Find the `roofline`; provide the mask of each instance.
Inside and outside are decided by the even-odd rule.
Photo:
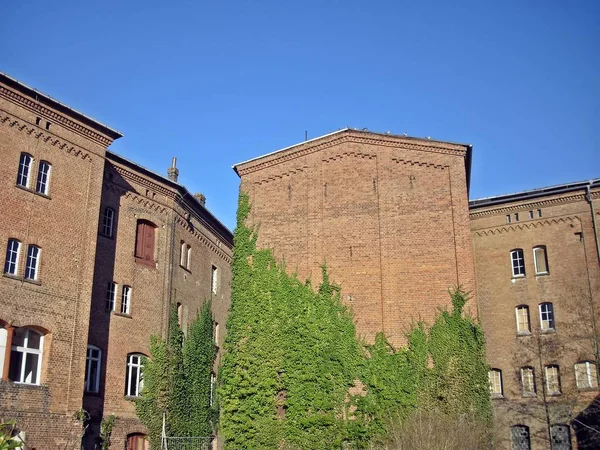
[[[122,133],[78,111],[43,93],[13,78],[5,73],[0,72],[0,81],[13,88],[18,90],[22,93],[31,97],[35,97],[37,101],[41,100],[48,104],[52,108],[57,110],[64,114],[70,115],[85,124],[100,132],[114,140],[124,136]]]
[[[469,201],[469,209],[476,209],[476,208],[493,206],[504,203],[509,203],[533,199],[546,196],[559,194],[581,190],[587,188],[600,188],[600,178],[584,181],[567,183],[513,193],[476,199]]]
[[[348,131],[369,134],[373,134],[388,137],[393,137],[411,140],[415,140],[438,143],[439,144],[446,144],[464,146],[467,150],[467,158],[465,162],[467,171],[467,187],[469,187],[470,181],[471,155],[473,145],[469,144],[447,141],[435,140],[404,135],[392,134],[388,132],[386,133],[371,131],[365,129],[361,130],[354,128],[354,129],[346,127],[341,129],[304,141],[274,151],[263,155],[258,156],[248,160],[234,164],[232,168],[239,177],[238,167],[273,155],[282,152],[292,149],[296,147],[338,134]]]
[[[146,175],[162,183],[166,184],[170,187],[178,191],[182,198],[188,197],[196,208],[203,214],[206,214],[206,217],[202,217],[228,242],[233,244],[233,233],[202,204],[182,185],[167,178],[153,171],[110,150],[106,150],[107,157],[108,157],[126,165],[134,166],[136,170],[143,172]]]

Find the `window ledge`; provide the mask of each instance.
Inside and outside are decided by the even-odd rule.
[[[514,275],[510,278],[513,280],[523,279],[527,277],[524,275]]]
[[[115,311],[112,311],[112,313],[113,315],[127,318],[132,319],[132,315],[130,314],[123,313]]]
[[[143,265],[151,268],[156,269],[156,262],[138,257],[135,257],[135,262],[141,265]]]
[[[531,336],[532,333],[529,331],[523,331],[521,332],[517,332],[517,337],[524,337]]]
[[[191,274],[191,270],[184,266],[180,264],[179,267],[185,271]]]
[[[503,394],[491,394],[492,401],[493,400],[504,400],[505,398]]]
[[[577,390],[580,392],[598,392],[598,387],[577,387]]]
[[[537,398],[537,393],[530,392],[532,393],[522,393],[522,397],[525,398]]]
[[[137,396],[125,395],[124,397],[126,400],[135,401],[140,399],[141,397],[142,396]]]
[[[15,186],[20,189],[22,190],[36,195],[47,199],[51,199],[51,197],[50,195],[39,192],[36,191],[31,188],[22,186],[23,185],[16,184]]]
[[[25,278],[23,278],[22,281],[28,283],[36,285],[41,285],[41,281],[40,280],[36,280]]]
[[[562,395],[562,393],[560,392],[550,392],[546,394],[550,397],[558,397]]]
[[[34,280],[11,274],[5,272],[1,275],[4,277],[18,281],[36,285],[40,286],[42,284],[40,280]]]
[[[42,384],[36,384],[20,382],[16,381],[9,380],[6,382],[16,386],[19,386],[19,388],[36,389],[43,389],[48,387]]]
[[[551,274],[548,272],[544,272],[546,273],[536,273],[535,275],[536,279],[538,277],[543,277],[548,276]]]
[[[551,334],[556,333],[556,331],[553,327],[552,329],[542,329],[539,331],[543,334]]]

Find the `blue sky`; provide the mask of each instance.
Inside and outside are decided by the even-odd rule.
[[[305,129],[310,139],[345,126],[474,144],[471,198],[475,198],[600,177],[600,2],[596,1],[378,1],[170,1],[55,1],[7,2],[0,15],[0,70],[125,134],[110,149],[164,175],[173,155],[178,157],[181,183],[193,192],[204,192],[209,209],[228,226],[233,228],[239,182],[231,165],[303,141]]]

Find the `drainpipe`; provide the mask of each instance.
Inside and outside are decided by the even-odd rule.
[[[595,210],[591,194],[590,187],[592,183],[591,181],[586,188],[586,199],[590,205],[592,217],[592,221],[597,253],[596,254],[600,264],[600,241],[598,235],[598,230],[596,221],[596,217]]]

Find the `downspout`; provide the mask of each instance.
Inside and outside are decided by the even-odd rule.
[[[596,220],[596,215],[591,193],[590,187],[592,183],[591,181],[586,188],[586,195],[585,197],[589,204],[591,209],[592,219],[593,228],[596,246],[596,255],[598,260],[600,264],[600,241],[598,235],[598,230]]]

